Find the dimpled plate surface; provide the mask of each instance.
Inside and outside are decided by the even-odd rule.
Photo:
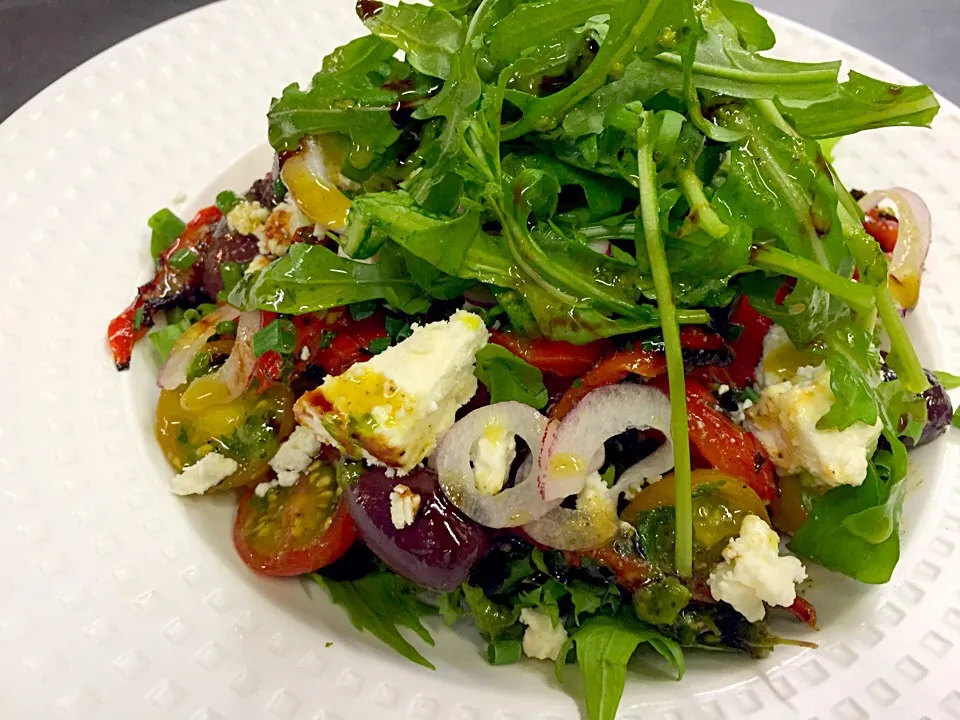
[[[340,611],[301,583],[264,580],[244,570],[228,538],[232,509],[226,500],[178,500],[167,491],[170,472],[151,439],[154,365],[147,349],[138,350],[131,373],[114,372],[103,341],[106,322],[129,302],[135,285],[150,272],[144,219],[185,192],[192,200],[173,206],[184,216],[209,203],[218,188],[241,189],[269,166],[264,117],[268,101],[289,81],[308,79],[325,53],[361,30],[348,0],[238,0],[210,6],[165,23],[102,54],[55,83],[0,126],[0,223],[4,276],[0,288],[0,557],[0,718],[57,718],[381,720],[566,720],[579,717],[578,703],[560,689],[548,664],[527,663],[509,670],[487,667],[474,634],[432,624],[438,646],[426,649],[439,671],[416,668],[351,628]],[[908,498],[903,557],[891,584],[870,589],[818,572],[808,594],[820,608],[822,631],[813,635],[784,622],[777,631],[819,641],[819,651],[785,648],[759,664],[725,656],[693,656],[684,682],[671,682],[657,664],[638,663],[622,702],[622,719],[838,718],[960,718],[960,551],[960,495],[957,442],[951,437],[914,455],[915,485]],[[960,370],[960,318],[955,303],[960,257],[960,213],[952,194],[960,168],[960,110],[946,103],[933,131],[891,130],[848,139],[839,146],[838,165],[849,185],[868,188],[899,184],[918,190],[932,207],[936,234],[919,310],[908,321],[926,365]],[[889,67],[818,33],[777,19],[780,53],[803,60],[843,58],[849,67],[894,80],[903,77]],[[576,671],[566,681],[577,692]]]

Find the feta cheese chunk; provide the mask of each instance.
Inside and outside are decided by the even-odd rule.
[[[307,469],[322,447],[322,442],[310,429],[299,424],[290,436],[280,447],[269,463],[277,474],[277,485],[284,487],[289,487],[295,484],[301,474]]]
[[[421,496],[413,492],[407,485],[397,484],[389,495],[391,518],[392,523],[396,529],[400,530],[412,525],[421,503]]]
[[[339,377],[327,376],[321,386],[304,394],[295,404],[295,415],[300,423],[307,426],[321,438],[354,457],[367,457],[406,474],[434,450],[438,437],[454,424],[456,411],[473,397],[478,386],[474,373],[475,353],[487,344],[488,331],[478,316],[459,310],[450,319],[415,328],[410,337],[367,361],[353,366]]]
[[[722,554],[724,559],[709,576],[707,583],[715,599],[729,604],[749,621],[754,622],[761,620],[765,615],[764,603],[786,607],[792,605],[796,597],[796,584],[806,579],[806,572],[801,562],[795,557],[779,555],[779,537],[763,520],[754,515],[747,515],[742,522],[739,537],[731,539]]]
[[[217,485],[238,470],[239,464],[234,460],[214,452],[205,455],[196,463],[186,468],[173,479],[171,489],[174,494],[179,495],[202,494]]]
[[[555,626],[549,615],[533,608],[522,608],[520,615],[520,621],[527,626],[523,636],[522,647],[525,654],[529,657],[544,660],[548,659],[556,661],[562,648],[568,637],[566,631],[560,622]]]
[[[499,422],[491,422],[475,444],[474,453],[472,457],[475,482],[478,492],[484,495],[494,496],[501,491],[506,480],[511,466],[516,456],[516,438]]]
[[[307,218],[303,215],[295,203],[283,202],[276,207],[265,221],[261,230],[256,235],[260,241],[258,245],[260,251],[263,255],[281,257],[285,255],[293,242],[297,231],[301,227],[311,224]]]
[[[240,234],[258,236],[262,231],[263,225],[271,213],[258,202],[241,201],[226,216],[228,228],[232,231]]]
[[[832,487],[843,485],[860,486],[866,477],[868,462],[881,432],[881,421],[868,425],[860,421],[841,431],[836,429],[818,430],[817,423],[831,408],[835,398],[830,387],[830,371],[823,365],[801,367],[794,378],[764,388],[759,401],[746,411],[747,425],[764,447],[781,474],[795,474],[806,470],[820,483]]]

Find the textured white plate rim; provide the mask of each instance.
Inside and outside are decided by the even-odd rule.
[[[0,207],[9,280],[0,292],[0,366],[15,379],[0,425],[0,540],[7,551],[0,569],[0,674],[13,690],[0,696],[4,717],[119,717],[132,707],[143,717],[573,717],[575,710],[540,669],[488,672],[473,653],[459,664],[429,653],[442,668],[435,676],[403,663],[352,632],[335,612],[315,600],[316,622],[291,612],[296,585],[258,581],[224,560],[226,533],[202,538],[208,505],[175,501],[165,494],[155,462],[135,457],[153,451],[144,440],[145,415],[137,405],[146,372],[132,373],[118,383],[99,342],[105,320],[128,300],[136,273],[144,268],[142,219],[178,192],[227,181],[222,169],[233,166],[244,183],[263,169],[247,165],[263,135],[262,108],[290,79],[306,79],[323,53],[312,47],[270,59],[282,75],[258,79],[256,92],[235,77],[250,52],[212,51],[209,39],[229,28],[229,42],[252,49],[278,27],[279,2],[217,3],[188,13],[114,47],[53,84],[0,126]],[[733,717],[764,713],[857,717],[914,714],[956,716],[960,709],[955,679],[943,672],[960,632],[956,581],[940,573],[954,555],[959,526],[958,496],[936,472],[920,489],[924,505],[909,521],[931,520],[911,530],[894,584],[848,598],[869,613],[844,629],[849,639],[827,642],[818,653],[788,653],[760,666],[737,664],[729,672],[677,686],[635,678],[624,697],[624,716]],[[872,185],[898,182],[923,188],[939,227],[955,227],[956,209],[935,186],[960,165],[944,140],[902,130],[891,163],[868,167],[862,156],[877,152],[878,142],[856,138],[841,145],[840,166],[845,178]],[[949,304],[950,273],[960,257],[939,236],[924,297],[925,311],[914,318],[928,363],[957,356],[957,323]],[[775,25],[791,56],[844,57],[850,66],[904,82],[905,76],[818,33],[778,19]],[[902,167],[910,144],[947,155],[940,174],[925,183]],[[353,14],[334,8],[320,11],[304,2],[303,27],[287,33],[306,40]],[[477,645],[440,630],[437,650],[454,657]],[[956,467],[956,443],[951,439],[927,454],[939,468]],[[955,140],[960,112],[947,102],[936,132]],[[336,642],[328,649],[311,637],[325,627]],[[181,154],[166,156],[168,136],[178,134]],[[212,121],[228,142],[195,130]],[[218,75],[219,88],[189,74]],[[217,97],[217,112],[202,105],[204,97]],[[179,115],[198,112],[192,128]]]

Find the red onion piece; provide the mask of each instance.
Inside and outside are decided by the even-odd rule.
[[[886,190],[875,191],[863,197],[858,204],[866,212],[882,204],[893,204],[899,225],[897,242],[891,257],[889,267],[890,292],[902,309],[911,310],[917,305],[923,269],[932,238],[932,222],[928,207],[918,195],[904,188],[897,187]]]
[[[529,446],[533,457],[538,458],[547,419],[535,409],[521,403],[510,401],[478,408],[460,420],[445,434],[435,457],[435,462],[441,487],[450,501],[474,521],[491,528],[517,527],[542,516],[561,503],[560,499],[550,502],[542,499],[538,482],[539,468],[531,461],[520,469],[515,485],[492,495],[483,494],[477,489],[475,472],[470,460],[476,443],[491,428],[509,435],[519,435]]]
[[[611,243],[609,240],[595,240],[589,242],[588,245],[594,251],[602,255],[612,256]]]
[[[207,381],[215,380],[224,384],[229,392],[223,402],[229,402],[237,398],[245,392],[252,378],[256,360],[253,349],[253,337],[260,329],[262,325],[262,315],[259,310],[245,312],[240,315],[236,339],[228,359]]]
[[[169,390],[174,389],[185,383],[187,379],[187,370],[192,359],[216,332],[216,326],[221,322],[234,320],[240,316],[240,311],[229,305],[222,305],[215,310],[195,323],[181,335],[163,366],[158,377],[158,384],[161,388]]]

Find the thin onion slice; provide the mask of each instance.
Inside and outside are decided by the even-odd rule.
[[[873,192],[863,197],[858,204],[866,212],[884,203],[893,204],[899,225],[897,240],[888,269],[891,294],[903,310],[911,310],[918,304],[921,276],[932,238],[932,223],[929,209],[919,196],[904,188],[897,187]]]
[[[471,458],[476,442],[493,426],[507,434],[518,435],[528,444],[534,458],[539,455],[547,419],[535,409],[518,402],[510,401],[478,408],[460,420],[445,434],[434,460],[442,489],[451,502],[469,517],[481,525],[493,528],[515,527],[529,522],[544,515],[560,503],[559,498],[551,503],[542,499],[537,481],[539,472],[537,463],[530,462],[521,467],[515,485],[494,495],[485,495],[478,490]]]
[[[240,315],[236,338],[230,355],[224,364],[212,374],[195,379],[185,395],[187,398],[196,384],[201,383],[204,389],[204,393],[192,393],[210,395],[210,388],[214,386],[222,386],[224,392],[216,392],[216,404],[223,404],[233,401],[245,392],[252,378],[256,361],[253,348],[253,336],[260,330],[262,323],[262,313],[258,311],[246,311]]]
[[[641,385],[622,384],[599,388],[586,395],[567,416],[548,440],[541,455],[541,481],[544,499],[551,500],[579,493],[584,486],[587,476],[599,470],[604,461],[603,444],[606,440],[628,430],[656,429],[667,437],[667,442],[651,455],[623,474],[631,484],[657,476],[658,469],[667,459],[671,462],[660,474],[673,466],[669,427],[670,419],[670,405],[664,394],[655,389]]]
[[[215,310],[202,318],[184,332],[177,341],[168,358],[161,369],[158,378],[158,385],[163,389],[172,390],[187,382],[187,370],[192,359],[215,333],[217,325],[221,322],[236,320],[240,315],[240,311],[229,305],[222,305]]]
[[[639,489],[643,484],[657,481],[673,467],[673,452],[670,431],[670,408],[667,398],[655,389],[638,385],[614,385],[593,391],[570,412],[552,437],[552,449],[546,453],[546,465],[541,467],[541,474],[548,496],[554,496],[578,485],[576,508],[557,507],[541,518],[525,525],[523,530],[535,541],[560,550],[579,550],[604,545],[614,537],[618,528],[617,505],[622,493]],[[604,462],[603,442],[629,429],[657,429],[667,438],[660,448],[625,471],[614,485],[608,488],[597,474]]]

